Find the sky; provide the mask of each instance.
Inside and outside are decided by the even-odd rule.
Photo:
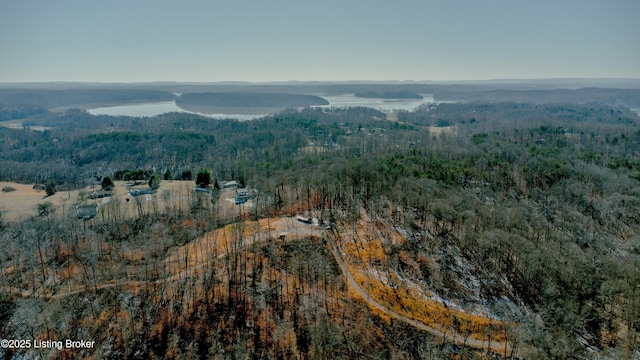
[[[286,81],[412,80],[417,81],[564,78],[640,78],[640,1],[636,0],[366,0],[173,0],[0,0],[0,82],[47,82],[51,81],[126,82],[173,81],[196,82],[247,81],[255,82]]]

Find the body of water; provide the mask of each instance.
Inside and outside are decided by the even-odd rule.
[[[159,102],[140,103],[112,106],[108,106],[91,109],[88,109],[88,112],[94,115],[127,116],[141,117],[146,116],[153,116],[165,113],[174,112],[186,112],[177,106],[174,101],[163,101]]]
[[[434,103],[433,95],[429,94],[421,94],[424,99],[387,99],[367,98],[357,97],[353,94],[331,95],[318,94],[317,96],[324,98],[329,101],[329,105],[319,106],[328,108],[335,107],[367,107],[386,112],[391,112],[395,110],[402,110],[411,111],[415,109],[419,106],[425,103]]]
[[[27,128],[31,130],[39,131],[43,131],[47,130],[52,129],[52,127],[40,126],[24,126],[22,120],[7,120],[5,121],[0,121],[0,126],[9,128],[14,129],[22,129]]]
[[[179,112],[192,113],[214,118],[233,118],[241,120],[248,120],[266,116],[267,114],[254,115],[256,114],[204,114],[185,110],[177,106],[174,101],[157,102],[141,103],[101,107],[92,109],[88,109],[88,112],[95,115],[149,117],[171,112]],[[368,107],[377,109],[386,112],[391,112],[395,110],[404,110],[411,111],[424,103],[434,103],[433,95],[423,95],[424,99],[386,99],[364,98],[356,97],[352,94],[333,95],[317,94],[329,101],[329,105],[320,106],[325,108],[338,107]]]
[[[213,118],[230,118],[242,120],[249,120],[265,116],[268,114],[261,114],[257,115],[251,114],[207,114],[185,110],[177,106],[175,101],[165,101],[161,102],[152,102],[100,107],[86,110],[93,115],[125,116],[140,117],[150,117],[166,113],[174,112],[178,112],[196,114]]]

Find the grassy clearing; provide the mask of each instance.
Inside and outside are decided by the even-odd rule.
[[[58,213],[66,214],[71,211],[75,213],[75,206],[82,204],[89,204],[96,203],[101,206],[111,203],[118,203],[122,208],[122,213],[129,217],[137,215],[136,201],[141,201],[143,211],[147,212],[152,210],[153,204],[162,209],[167,207],[188,206],[194,185],[193,181],[179,181],[164,181],[160,184],[160,188],[151,196],[142,195],[137,198],[128,195],[130,188],[125,186],[125,182],[115,182],[114,194],[111,198],[90,199],[88,195],[94,190],[98,190],[99,186],[89,186],[79,190],[65,191],[60,191],[51,196],[47,196],[44,190],[35,190],[32,184],[22,184],[11,182],[0,182],[0,190],[6,186],[14,188],[13,192],[0,192],[0,211],[6,221],[20,221],[37,215],[38,205],[47,202],[52,203],[52,209]],[[132,188],[143,188],[147,185],[141,185]]]

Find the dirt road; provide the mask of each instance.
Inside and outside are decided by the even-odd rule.
[[[320,236],[326,239],[332,254],[349,286],[372,307],[392,318],[429,333],[434,336],[442,338],[449,342],[482,350],[486,350],[506,356],[512,355],[512,348],[509,343],[493,341],[491,342],[464,337],[458,334],[450,332],[443,332],[438,329],[428,326],[423,323],[394,312],[373,299],[360,287],[351,274],[334,242],[335,233],[326,232],[314,226],[301,223],[290,217],[283,217],[271,221],[268,229],[254,234],[252,236],[243,238],[242,243],[244,247],[271,239],[280,239],[280,241],[286,241],[307,236]],[[105,283],[93,286],[77,286],[68,290],[52,294],[46,294],[44,288],[34,293],[14,288],[5,288],[2,290],[24,297],[37,297],[52,300],[58,298],[84,293],[88,291],[100,290],[117,287],[142,287],[150,284],[159,285],[177,281],[188,276],[192,276],[208,264],[200,262],[188,267],[173,275],[152,282],[128,280]],[[218,259],[222,259],[228,254],[229,249],[218,255]]]
[[[331,251],[343,274],[349,286],[353,288],[370,306],[377,309],[390,317],[408,324],[414,327],[427,332],[435,336],[445,339],[449,342],[482,350],[490,349],[492,352],[504,355],[506,357],[511,354],[512,350],[510,344],[502,342],[491,342],[468,338],[466,339],[458,334],[449,332],[445,333],[435,328],[426,325],[418,321],[408,318],[389,309],[371,298],[357,283],[352,276],[343,260],[341,255],[335,245],[332,236],[325,236],[329,245]]]
[[[191,259],[190,263],[194,262],[195,264],[167,277],[153,281],[123,280],[114,280],[94,285],[77,285],[66,289],[61,284],[57,291],[51,288],[39,287],[35,291],[25,290],[14,287],[6,287],[0,288],[4,292],[13,294],[23,298],[33,297],[51,300],[93,291],[108,289],[118,287],[142,287],[150,284],[159,285],[175,282],[189,276],[192,276],[207,266],[207,262],[202,261],[198,263],[197,259]],[[301,238],[308,236],[321,236],[321,231],[314,226],[301,223],[290,217],[284,217],[271,220],[268,229],[255,233],[250,236],[246,236],[239,242],[246,248],[256,243],[265,242],[272,238],[276,239],[276,241],[288,241]],[[228,255],[229,250],[227,250],[218,255],[217,259],[221,259]],[[206,235],[195,242],[206,241]],[[195,256],[196,252],[192,251],[190,256]],[[174,252],[181,253],[180,247]]]

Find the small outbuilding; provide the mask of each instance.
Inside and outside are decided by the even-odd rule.
[[[310,217],[306,217],[302,215],[299,214],[295,216],[295,219],[299,222],[301,222],[307,224],[312,224],[312,220]]]
[[[231,181],[227,181],[222,183],[222,188],[224,189],[237,188],[238,186],[238,185],[237,181],[233,180]]]

